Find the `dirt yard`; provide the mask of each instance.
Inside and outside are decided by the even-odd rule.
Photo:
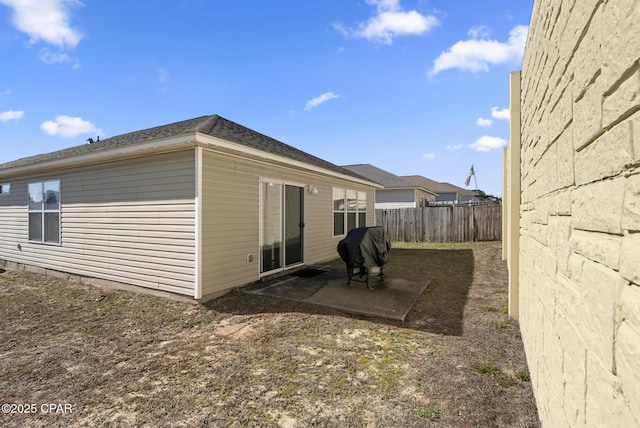
[[[504,314],[507,297],[506,265],[500,258],[500,243],[394,248],[387,275],[429,276],[433,279],[403,324],[354,316],[319,307],[257,296],[235,291],[204,306],[11,271],[0,273],[0,400],[3,404],[0,425],[4,427],[97,426],[348,427],[539,427],[518,325]]]

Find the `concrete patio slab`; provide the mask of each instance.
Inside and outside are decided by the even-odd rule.
[[[374,289],[367,289],[366,283],[354,282],[347,286],[347,276],[343,269],[338,270],[322,267],[313,269],[321,270],[319,274],[300,277],[300,273],[288,275],[268,281],[252,284],[243,288],[244,292],[314,304],[328,307],[351,313],[394,320],[403,321],[419,297],[429,284],[431,278],[408,279],[386,276],[383,283],[378,277],[371,277],[370,284]]]

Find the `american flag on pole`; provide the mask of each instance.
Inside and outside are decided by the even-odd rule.
[[[473,165],[472,165],[469,171],[465,181],[465,185],[468,187],[472,176],[476,175],[475,174],[474,170]]]

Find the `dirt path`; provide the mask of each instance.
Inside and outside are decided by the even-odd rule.
[[[134,293],[105,289],[10,271],[0,274],[0,391],[2,403],[28,404],[14,411],[37,410],[30,414],[1,414],[1,426],[110,426],[421,427],[538,427],[536,410],[517,324],[502,312],[507,299],[505,263],[500,260],[500,243],[492,243],[448,250],[395,250],[387,274],[423,275],[421,264],[434,279],[403,325],[352,316],[319,307],[233,292],[203,307]]]

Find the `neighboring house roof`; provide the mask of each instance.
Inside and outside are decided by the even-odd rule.
[[[0,173],[12,169],[33,166],[56,161],[106,152],[137,145],[141,143],[161,140],[173,137],[188,137],[193,135],[195,140],[198,134],[202,134],[244,146],[248,148],[275,155],[362,180],[369,181],[355,173],[307,153],[260,133],[250,129],[217,115],[209,115],[111,137],[91,144],[85,144],[49,153],[28,157],[5,163],[0,165]]]
[[[343,165],[342,167],[347,169],[359,175],[381,184],[386,188],[402,188],[404,187],[413,188],[417,186],[391,173],[376,167],[370,164],[355,164],[353,165]]]
[[[434,192],[418,184],[413,183],[389,172],[381,169],[370,164],[356,164],[352,165],[345,165],[343,167],[365,178],[383,185],[385,189],[399,189],[406,188],[411,189],[420,188],[424,191],[435,194]]]
[[[418,175],[412,175],[410,176],[403,176],[400,178],[407,180],[415,185],[423,187],[439,194],[448,193],[459,193],[465,196],[475,196],[475,193],[473,192],[445,182],[438,182],[422,176]]]
[[[457,189],[463,196],[477,196],[474,191],[462,188],[458,186],[451,184],[447,182],[442,182],[441,184],[449,186],[453,189]]]

